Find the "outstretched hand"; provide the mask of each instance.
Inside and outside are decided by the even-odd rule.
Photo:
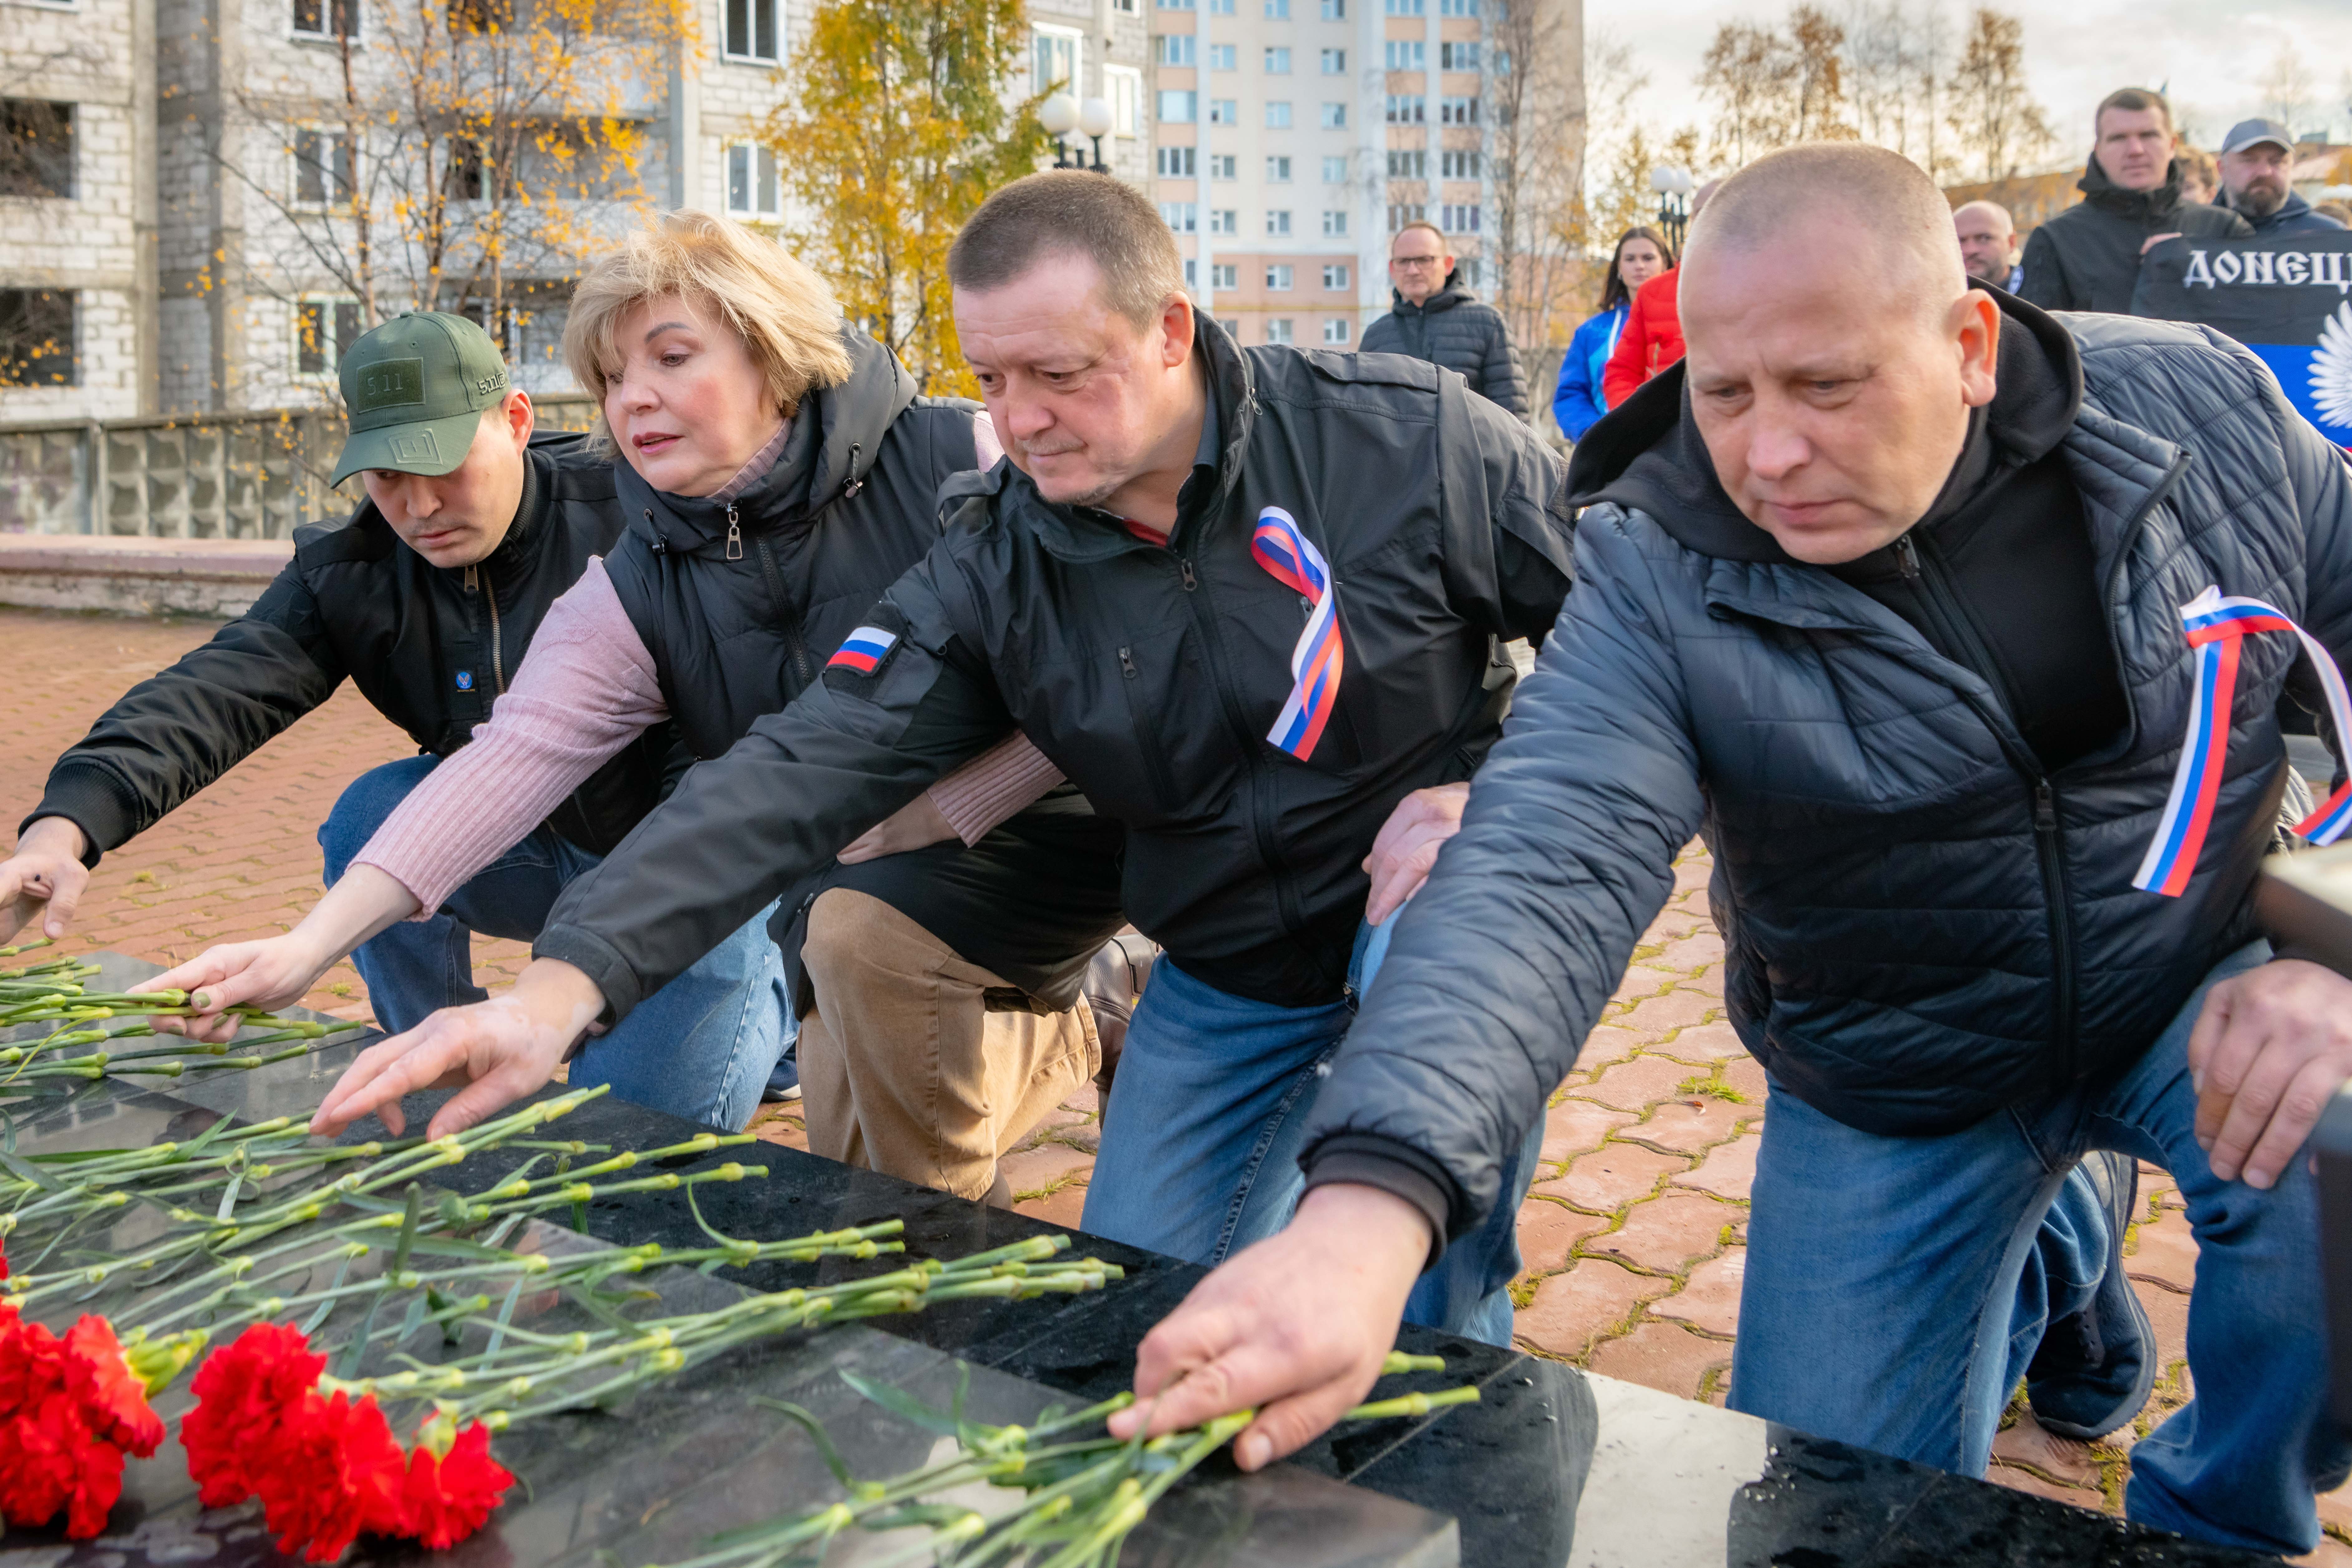
[[[1405,1301],[1428,1257],[1429,1224],[1414,1205],[1379,1188],[1335,1183],[1308,1191],[1286,1229],[1244,1250],[1208,1276],[1145,1339],[1138,1352],[1134,1405],[1110,1418],[1111,1435],[1125,1439],[1147,1426],[1150,1436],[1182,1429],[1248,1407],[1257,1415],[1233,1444],[1235,1462],[1254,1471],[1306,1446],[1367,1395],[1395,1341]]]
[[[527,966],[511,992],[481,1003],[436,1012],[416,1028],[380,1043],[358,1056],[314,1115],[311,1131],[331,1135],[373,1111],[395,1136],[406,1128],[400,1098],[410,1091],[465,1085],[433,1118],[426,1132],[434,1138],[462,1131],[544,1086],[604,1006],[603,995],[585,973],[560,960],[538,959]]]
[[[2280,959],[2218,983],[2209,990],[2186,1050],[2198,1097],[2197,1135],[2216,1176],[2267,1190],[2299,1152],[2331,1097],[2352,1077],[2352,981],[2306,960]]]
[[[0,863],[0,942],[46,911],[40,933],[53,940],[68,935],[79,900],[90,877],[81,859],[88,844],[79,826],[68,818],[50,816],[37,819],[24,830],[13,853]]]
[[[271,1011],[300,1002],[339,954],[320,954],[299,930],[270,939],[216,945],[176,968],[138,984],[139,993],[176,990],[187,993],[197,1014],[183,1018],[159,1017],[152,1021],[158,1032],[177,1033],[203,1042],[228,1039],[242,1021],[226,1010],[236,1005]]]
[[[1465,782],[1417,790],[1402,799],[1379,831],[1371,852],[1361,864],[1372,879],[1365,920],[1378,926],[1408,900],[1425,880],[1444,843],[1459,832],[1471,785]]]

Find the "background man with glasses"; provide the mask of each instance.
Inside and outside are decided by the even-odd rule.
[[[1529,408],[1527,391],[1507,326],[1500,313],[1459,282],[1456,261],[1441,229],[1423,220],[1402,227],[1391,242],[1389,269],[1393,287],[1391,312],[1365,330],[1361,352],[1407,354],[1460,373],[1470,387],[1524,420]]]

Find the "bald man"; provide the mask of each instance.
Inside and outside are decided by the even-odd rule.
[[[2002,205],[1990,201],[1981,200],[1966,203],[1952,214],[1964,270],[1969,278],[2015,293],[2021,281],[2021,267],[2019,263],[2020,247],[2011,213]]]
[[[2181,607],[2211,590],[2263,600],[2340,658],[2352,648],[2352,481],[2256,358],[2205,330],[2105,316],[2056,317],[1969,286],[1947,205],[1924,174],[1891,152],[1844,143],[1774,153],[1731,177],[1692,232],[1679,298],[1688,352],[1579,445],[1575,585],[1428,881],[1410,904],[1311,1112],[1307,1145],[1365,1139],[1413,1152],[1447,1199],[1447,1236],[1469,1235],[1508,1192],[1509,1154],[1576,1059],[1696,833],[1712,846],[1729,1018],[1773,1083],[1752,1196],[1731,1405],[1777,1422],[1975,1475],[2049,1318],[2077,1310],[2089,1276],[2057,1278],[2042,1222],[2080,1161],[2102,1151],[2161,1164],[2183,1197],[2200,1247],[2189,1352],[2196,1399],[2132,1448],[2131,1517],[2211,1542],[2293,1555],[2318,1540],[2314,1496],[2346,1479],[2352,1451],[2324,1413],[2326,1365],[2312,1178],[2299,1152],[2318,1109],[2352,1071],[2352,982],[2265,947],[2249,905],[2287,765],[2273,711],[2300,645],[2276,629],[2235,641],[2235,718],[2216,766],[2180,769],[2200,684]],[[1297,1446],[1369,1385],[1422,1256],[1367,1219],[1344,1237],[1308,1212],[1211,1275],[1142,1347],[1140,1387],[1186,1374],[1156,1406],[1159,1427],[1249,1404],[1280,1446]]]

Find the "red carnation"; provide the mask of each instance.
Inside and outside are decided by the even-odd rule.
[[[404,1516],[403,1531],[433,1550],[444,1550],[474,1534],[496,1508],[515,1478],[489,1456],[489,1430],[478,1421],[456,1435],[446,1454],[436,1454],[435,1433],[430,1425],[409,1458],[403,1500]],[[436,1423],[445,1435],[449,1428],[446,1422]]]
[[[0,1514],[9,1523],[23,1526],[45,1526],[62,1510],[68,1512],[68,1535],[80,1540],[100,1534],[121,1491],[121,1452],[89,1429],[81,1405],[65,1391],[51,1391],[36,1403],[20,1408],[0,1421]]]
[[[249,1326],[236,1341],[209,1355],[189,1385],[199,1402],[183,1420],[181,1440],[189,1452],[191,1475],[199,1484],[201,1503],[209,1508],[241,1502],[254,1494],[256,1478],[268,1468],[284,1423],[300,1413],[303,1401],[313,1393],[327,1359],[310,1351],[307,1338],[293,1327],[264,1322]]]
[[[68,1331],[64,1342],[68,1360],[69,1388],[83,1407],[89,1427],[116,1447],[142,1458],[152,1455],[164,1436],[163,1423],[147,1403],[145,1384],[132,1371],[109,1321],[101,1316],[85,1315]]]
[[[405,1456],[372,1395],[353,1403],[340,1390],[327,1399],[306,1396],[298,1415],[282,1426],[268,1464],[253,1476],[253,1489],[263,1500],[266,1523],[278,1533],[278,1549],[291,1553],[299,1550],[312,1563],[330,1563],[340,1557],[362,1531],[395,1535],[401,1531]]]

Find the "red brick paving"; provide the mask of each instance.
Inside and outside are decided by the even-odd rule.
[[[1763,1076],[1722,1018],[1720,939],[1706,916],[1707,857],[1695,845],[1676,867],[1675,891],[1635,953],[1635,963],[1547,1117],[1544,1163],[1520,1221],[1527,1271],[1513,1287],[1521,1347],[1688,1397],[1723,1401],[1735,1326],[1746,1207],[1766,1105]],[[219,942],[253,939],[288,930],[321,893],[315,830],[342,787],[366,768],[412,753],[413,745],[348,688],[100,867],[78,922],[82,942],[170,963]],[[0,610],[0,722],[11,742],[0,757],[0,832],[37,801],[50,763],[124,689],[208,637],[215,623]],[[2128,1443],[2186,1400],[2185,1327],[2195,1252],[2177,1193],[2149,1167],[2127,1267],[2156,1325],[2167,1375],[2135,1428],[2099,1445],[2074,1444],[2032,1428],[2023,1412],[2003,1435],[1991,1479],[2088,1507],[2117,1508]],[[1099,1114],[1091,1089],[1034,1133],[1007,1162],[1022,1212],[1075,1226],[1092,1161]],[[369,1018],[364,984],[346,963],[329,973],[305,1004],[346,1017]],[[477,977],[499,988],[528,956],[525,944],[477,938]],[[798,1106],[772,1107],[754,1126],[761,1136],[805,1148]],[[2330,1531],[2352,1537],[2352,1493],[2322,1500]],[[2307,1561],[2352,1568],[2352,1548],[2333,1538]]]

